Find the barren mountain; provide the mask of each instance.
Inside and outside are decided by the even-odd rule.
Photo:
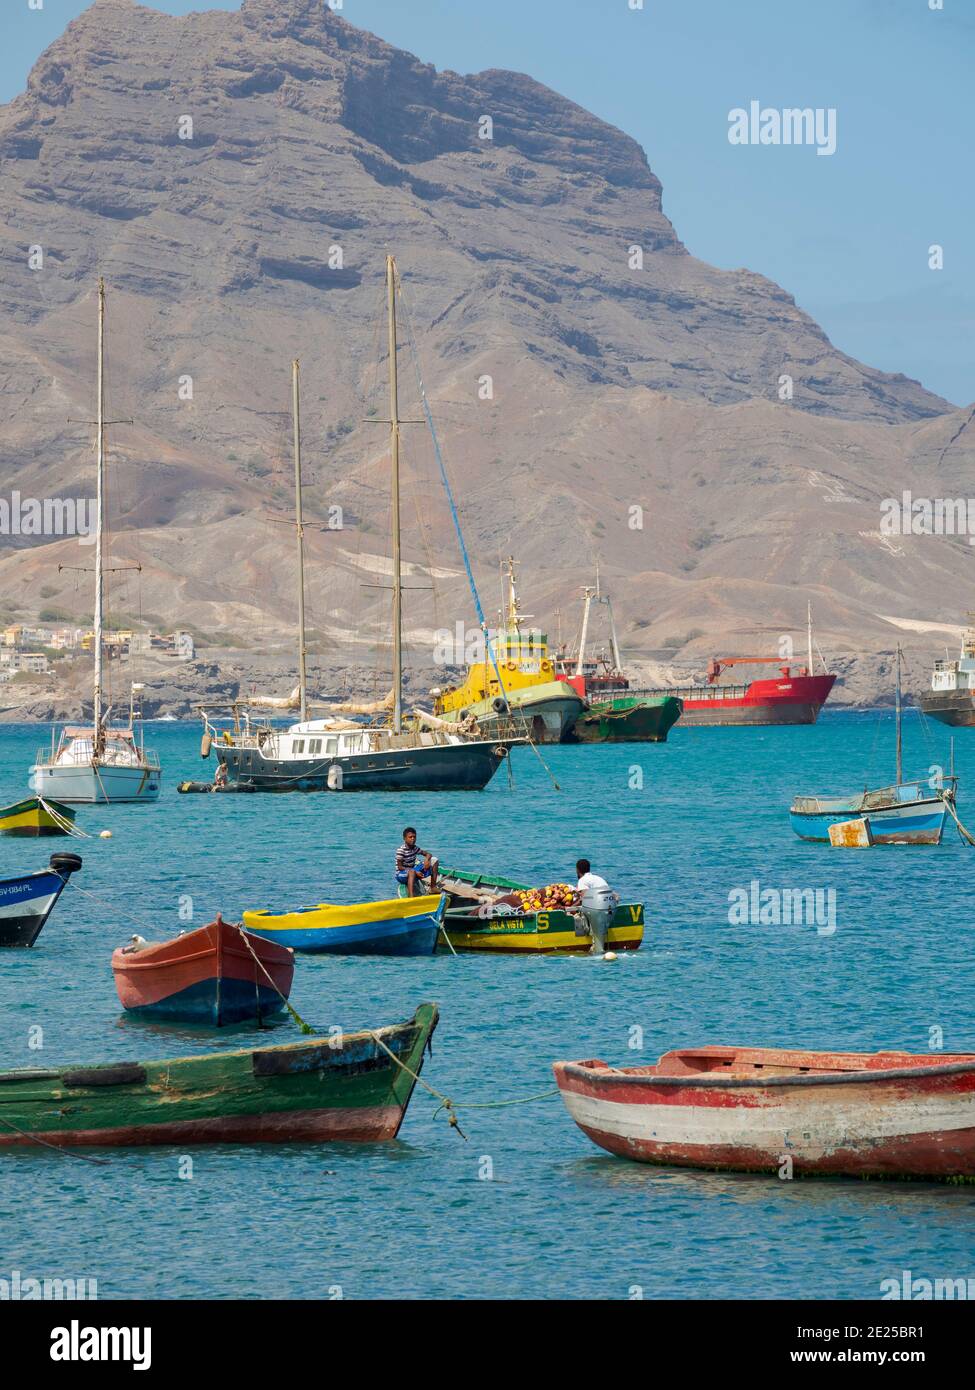
[[[241,11],[170,17],[126,0],[97,0],[36,63],[25,93],[0,110],[0,412],[5,467],[0,496],[75,497],[91,495],[96,280],[108,283],[108,399],[111,428],[113,565],[142,565],[112,577],[116,612],[260,643],[293,620],[289,361],[302,358],[309,607],[322,655],[373,641],[382,626],[388,565],[382,283],[385,253],[395,253],[403,281],[402,414],[419,420],[412,330],[486,608],[496,608],[498,553],[519,557],[526,608],[553,631],[559,609],[568,635],[596,552],[631,655],[676,650],[685,660],[776,645],[779,633],[803,627],[809,597],[826,653],[890,647],[898,635],[925,653],[948,641],[970,600],[968,539],[880,534],[882,498],[964,496],[975,460],[973,418],[903,376],[881,373],[842,354],[786,291],[751,270],[721,272],[688,255],[662,209],[662,189],[635,141],[521,73],[444,73],[352,26],[320,0],[245,0]],[[407,546],[420,592],[408,595],[408,624],[428,655],[432,630],[472,617],[456,541],[425,428],[404,426]],[[90,576],[61,566],[91,565],[91,550],[65,538],[0,536],[0,606],[6,614],[91,613]],[[328,530],[329,507],[338,505],[345,527]]]

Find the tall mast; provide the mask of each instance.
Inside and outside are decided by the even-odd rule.
[[[813,674],[813,652],[812,631],[811,608],[811,601],[807,601],[807,672],[811,677]]]
[[[307,718],[306,642],[303,549],[303,524],[302,501],[300,422],[299,362],[296,358],[292,365],[294,449],[298,597],[298,667],[301,722],[305,722]]]
[[[397,337],[395,299],[395,261],[389,254],[386,261],[388,312],[388,346],[390,366],[390,435],[392,488],[393,574],[393,728],[396,733],[402,732],[402,586],[399,448],[398,386],[397,367]]]
[[[615,670],[619,673],[622,669],[622,664],[615,621],[611,601],[607,594],[605,601],[609,615],[610,627],[611,646]]]
[[[901,648],[898,642],[896,653],[895,717],[896,721],[896,782],[898,786],[902,784],[902,712],[901,689]]]
[[[584,587],[584,609],[575,674],[579,676],[583,674],[583,669],[590,613],[592,598],[597,591],[589,587]]]
[[[104,393],[105,280],[100,277],[98,287],[98,352],[97,375],[97,439],[95,571],[96,579],[94,613],[94,688],[93,692],[94,722],[93,748],[96,755],[100,752],[102,737],[102,640],[104,587],[103,576],[104,478],[105,449],[104,444]]]

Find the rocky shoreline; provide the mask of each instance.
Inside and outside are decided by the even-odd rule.
[[[116,713],[127,708],[131,683],[142,683],[141,710],[143,719],[171,718],[183,720],[198,719],[200,705],[214,712],[238,699],[258,694],[286,697],[296,686],[293,657],[209,648],[192,661],[142,656],[113,664],[110,688]],[[41,723],[91,718],[91,671],[89,662],[74,662],[61,680],[57,671],[0,685],[0,723]],[[893,700],[893,653],[837,657],[830,666],[839,675],[827,708],[865,709],[889,706]],[[389,675],[352,659],[317,670],[313,662],[309,672],[309,695],[325,699],[382,699],[389,690]],[[700,670],[669,662],[637,661],[628,668],[632,687],[659,686],[700,678]],[[405,703],[430,706],[430,688],[462,678],[461,670],[412,665],[405,678]],[[905,677],[905,697],[908,702],[928,686],[928,672],[914,662],[915,669]]]

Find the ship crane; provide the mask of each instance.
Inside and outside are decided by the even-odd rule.
[[[774,656],[735,656],[737,657],[711,658],[707,667],[706,677],[709,684],[716,683],[722,671],[736,665],[750,664],[774,665],[781,659]],[[791,678],[791,667],[788,663],[779,667],[782,677],[787,679]],[[799,668],[798,675],[803,676],[811,675],[811,671],[804,666]]]

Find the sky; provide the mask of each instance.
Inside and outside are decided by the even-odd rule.
[[[663,186],[664,209],[690,253],[721,268],[747,267],[778,282],[820,323],[838,347],[872,366],[905,373],[957,405],[975,401],[975,178],[971,177],[975,144],[975,0],[641,0],[561,0],[339,0],[343,17],[439,67],[466,73],[497,67],[526,72],[639,140]],[[0,23],[0,102],[17,95],[38,55],[87,5],[87,0],[2,0]],[[763,108],[835,110],[836,152],[820,156],[813,145],[730,143],[729,112]],[[153,7],[175,15],[203,9],[238,9],[233,0],[157,0]],[[940,247],[944,268],[933,269],[931,247]]]

